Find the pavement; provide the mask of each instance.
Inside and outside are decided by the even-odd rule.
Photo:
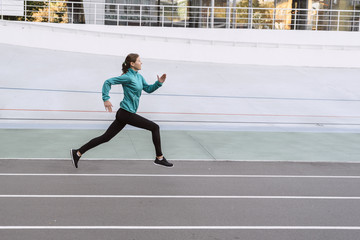
[[[360,133],[298,132],[258,132],[226,131],[173,131],[163,130],[161,133],[163,154],[170,160],[212,160],[251,161],[289,161],[320,162],[359,162],[360,151],[359,147]],[[0,129],[0,158],[11,159],[69,159],[69,149],[78,148],[93,138],[102,134],[106,130],[84,129]],[[147,160],[154,159],[155,153],[150,132],[143,130],[126,129],[121,132],[110,141],[91,150],[84,154],[83,159],[96,160]]]

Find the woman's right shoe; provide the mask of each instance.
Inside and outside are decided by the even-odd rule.
[[[162,160],[160,160],[157,158],[155,159],[154,164],[163,166],[168,167],[173,167],[173,164],[167,161],[165,157],[163,157]]]
[[[71,149],[70,151],[70,155],[74,166],[77,168],[78,168],[78,163],[80,159],[80,158],[77,154],[77,152],[78,150]]]

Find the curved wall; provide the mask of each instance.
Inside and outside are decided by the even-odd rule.
[[[83,26],[12,23],[3,21],[0,25],[0,127],[85,128],[106,128],[115,115],[104,112],[100,91],[104,80],[120,74],[120,65],[128,52],[139,52],[143,62],[143,69],[141,73],[149,83],[155,82],[157,74],[168,73],[168,78],[163,87],[153,94],[144,93],[140,103],[139,113],[161,124],[164,129],[187,129],[276,130],[313,131],[336,130],[357,131],[360,117],[360,89],[358,61],[359,51],[356,40],[358,33],[277,32],[244,31],[221,34],[226,32],[188,29],[171,30],[158,28],[117,28],[102,26]],[[122,98],[122,90],[120,86],[113,86],[110,97],[116,110]],[[294,37],[301,34],[318,36],[313,39],[302,37],[302,40]],[[326,38],[327,34],[334,35],[338,34],[338,38]],[[337,39],[346,35],[351,37],[344,40]],[[334,53],[334,58],[324,58]],[[255,38],[259,33],[263,38]],[[325,61],[314,61],[319,58]],[[206,32],[210,35],[201,34]]]

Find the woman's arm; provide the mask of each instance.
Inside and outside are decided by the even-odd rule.
[[[155,83],[151,85],[147,84],[144,78],[142,78],[143,80],[143,90],[148,93],[152,93],[153,92],[160,87],[161,87],[166,78],[166,74],[163,74],[159,79],[159,76],[157,76],[158,79]]]
[[[125,75],[122,75],[117,77],[111,78],[105,81],[102,88],[102,98],[104,102],[105,109],[110,112],[112,112],[112,105],[110,101],[108,100],[110,99],[109,92],[111,90],[111,86],[114,85],[126,83],[130,81],[129,77]]]

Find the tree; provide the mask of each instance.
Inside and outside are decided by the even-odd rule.
[[[68,23],[68,15],[67,11],[66,2],[65,0],[59,0],[61,1],[53,2],[28,2],[32,4],[29,8],[30,10],[30,21],[39,22],[65,23]]]

